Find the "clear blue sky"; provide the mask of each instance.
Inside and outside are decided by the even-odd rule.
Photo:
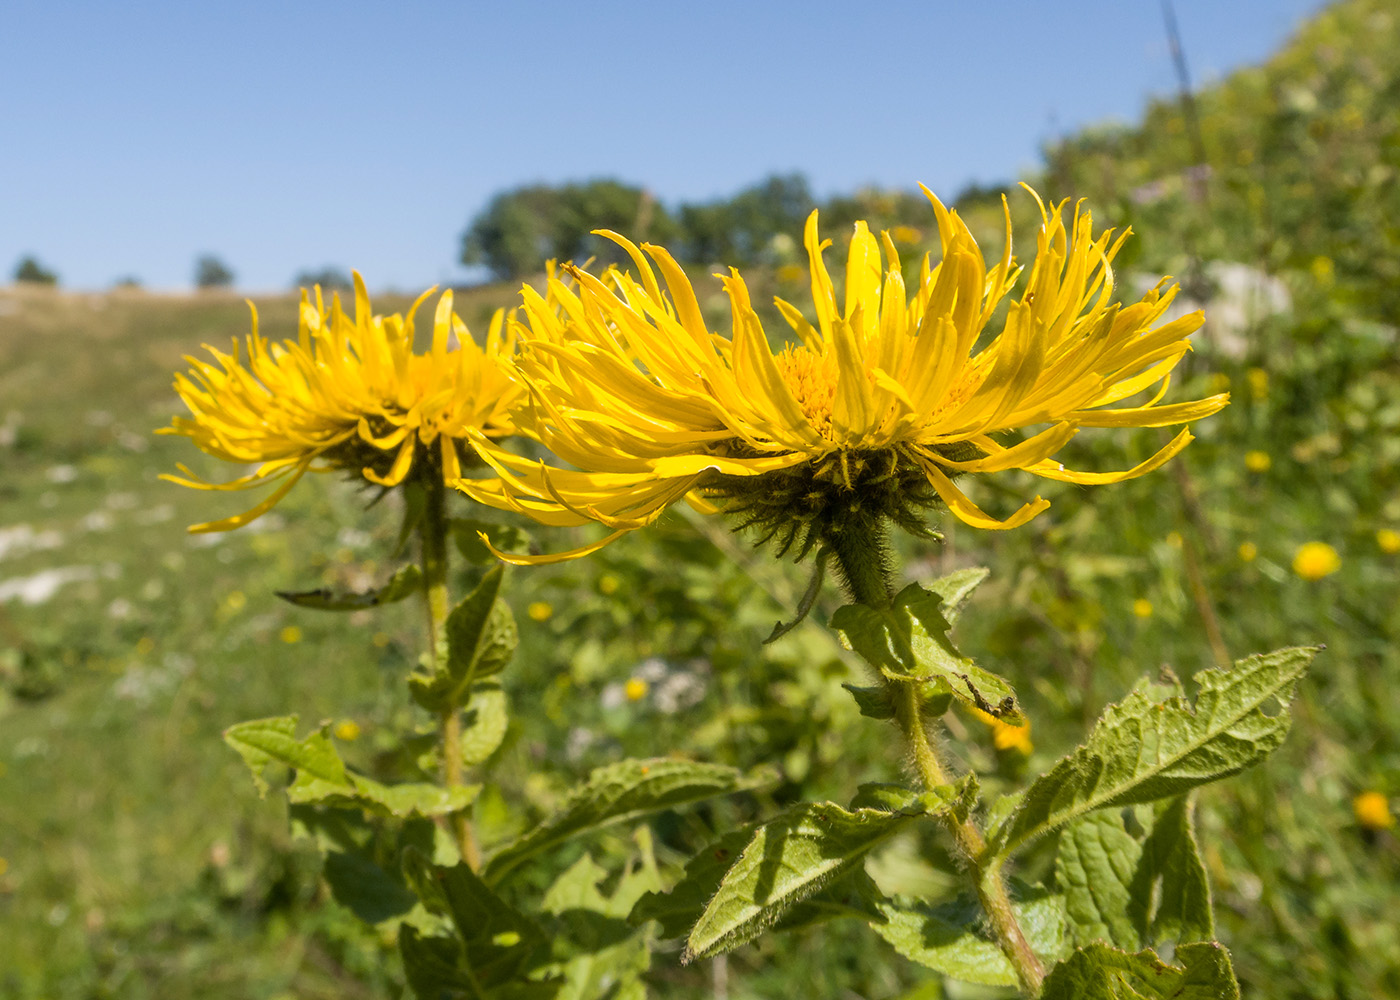
[[[8,0],[0,30],[0,281],[23,253],[34,253],[70,287],[99,289],[128,274],[157,289],[188,287],[196,254],[213,251],[231,265],[244,289],[282,289],[303,269],[328,265],[360,268],[372,287],[412,289],[464,276],[456,260],[462,228],[494,192],[516,184],[611,175],[648,186],[665,203],[727,195],[773,171],[802,170],[820,196],[871,184],[908,188],[921,181],[951,196],[968,181],[1010,179],[1037,163],[1041,142],[1086,123],[1135,119],[1149,96],[1174,92],[1175,82],[1157,0],[830,3],[806,2],[371,3],[32,2]],[[1193,77],[1199,84],[1266,57],[1320,4],[1317,0],[1177,0],[1177,14]]]

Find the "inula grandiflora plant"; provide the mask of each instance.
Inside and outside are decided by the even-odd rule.
[[[891,238],[855,224],[841,288],[828,270],[815,212],[805,228],[813,310],[778,300],[793,338],[775,351],[738,271],[721,276],[733,325],[727,334],[710,329],[689,278],[666,250],[601,232],[626,250],[632,269],[553,268],[542,292],[526,286],[518,313],[495,319],[482,351],[442,298],[429,355],[413,355],[412,320],[374,317],[358,282],[355,319],[305,303],[300,341],[271,347],[253,334],[246,368],[235,353],[177,383],[193,414],[172,428],[223,459],[260,464],[233,489],[329,467],[408,494],[404,537],[416,531],[423,559],[373,595],[283,595],[319,607],[358,607],[421,592],[428,610],[427,651],[408,688],[437,721],[437,783],[381,784],[345,768],[323,731],[298,739],[294,716],[234,725],[227,737],[256,771],[277,760],[296,769],[287,791],[300,822],[328,848],[327,879],[351,878],[334,857],[365,841],[345,831],[348,814],[373,832],[379,874],[398,879],[414,905],[395,915],[406,978],[420,997],[640,996],[653,941],[684,936],[683,961],[717,955],[761,936],[839,916],[862,920],[903,956],[952,978],[1053,998],[1237,997],[1229,956],[1215,940],[1209,884],[1195,836],[1192,790],[1256,764],[1282,742],[1290,723],[1286,705],[1316,650],[1284,649],[1196,675],[1194,695],[1166,669],[1105,710],[1080,747],[1015,793],[984,802],[976,772],[956,773],[940,720],[956,704],[995,724],[998,747],[1027,747],[1030,720],[1009,683],[959,650],[950,634],[988,570],[968,568],[929,582],[900,585],[890,548],[891,526],[936,542],[940,516],[984,530],[1016,529],[1050,506],[1038,496],[1001,515],[974,504],[958,480],[1013,470],[1087,486],[1151,474],[1191,443],[1186,424],[1218,412],[1228,397],[1166,402],[1171,377],[1203,317],[1170,313],[1175,290],[1165,278],[1136,302],[1119,303],[1111,263],[1127,234],[1094,233],[1089,213],[1042,205],[1034,259],[1024,268],[1013,259],[1008,212],[1005,253],[989,267],[968,226],[929,193],[943,252],[923,259],[911,284]],[[585,557],[683,502],[744,532],[774,554],[812,562],[811,585],[775,638],[803,621],[833,566],[849,600],[828,623],[864,671],[845,685],[862,714],[896,729],[904,746],[885,783],[863,785],[845,802],[801,802],[710,844],[664,892],[644,834],[642,864],[626,871],[608,898],[587,854],[530,907],[509,882],[530,858],[604,824],[763,784],[766,774],[673,758],[625,761],[594,771],[550,817],[504,844],[476,845],[464,769],[485,762],[506,727],[500,673],[516,641],[497,565],[449,612],[445,539],[455,531],[463,549],[526,565]],[[891,894],[864,870],[869,855],[897,834],[925,822],[941,826],[967,891],[936,900]],[[476,502],[561,527],[600,523],[609,534],[568,552],[521,551],[446,515],[445,481]],[[1056,458],[1084,428],[1183,428],[1137,465],[1119,470],[1070,470]],[[562,944],[561,899],[632,926],[626,967],[597,973],[611,936]],[[1054,863],[1042,885],[1010,878],[1018,851],[1053,835]],[[290,482],[248,514],[195,529],[234,528],[276,502]]]

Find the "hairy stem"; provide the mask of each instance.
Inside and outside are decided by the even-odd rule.
[[[1014,913],[1004,879],[998,867],[987,863],[983,833],[971,817],[960,820],[949,812],[939,818],[952,837],[988,919],[997,943],[1015,970],[1025,995],[1038,996],[1045,972],[1028,943]],[[846,521],[843,532],[828,532],[826,537],[841,570],[847,588],[854,600],[877,609],[889,607],[894,590],[887,538],[887,524],[867,518],[859,526]],[[936,755],[928,719],[924,716],[917,684],[885,678],[896,709],[896,717],[923,784],[929,789],[950,783]]]
[[[441,663],[447,656],[445,625],[450,606],[447,585],[447,520],[445,510],[445,487],[440,479],[432,478],[425,485],[426,503],[419,529],[429,649],[436,662]],[[463,784],[463,763],[461,749],[461,706],[452,705],[442,711],[440,721],[443,763],[442,778],[444,786],[450,790]],[[446,820],[462,858],[474,871],[480,868],[480,854],[469,817],[464,810],[449,814]]]

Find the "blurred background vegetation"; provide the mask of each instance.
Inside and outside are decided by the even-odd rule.
[[[908,545],[902,556],[911,579],[975,563],[994,568],[960,627],[962,646],[1014,681],[1034,722],[1032,752],[996,749],[980,722],[951,715],[961,760],[1005,777],[1051,764],[1136,676],[1168,663],[1184,675],[1231,655],[1320,640],[1329,646],[1303,689],[1291,740],[1265,767],[1203,792],[1199,817],[1221,925],[1247,995],[1299,998],[1400,996],[1400,842],[1381,814],[1360,823],[1352,803],[1361,792],[1400,797],[1400,356],[1400,9],[1383,0],[1345,0],[1320,13],[1275,57],[1182,100],[1159,100],[1137,125],[1091,129],[1046,149],[1043,174],[1028,179],[1048,198],[1084,198],[1100,224],[1135,228],[1118,270],[1127,295],[1171,272],[1209,316],[1176,392],[1232,391],[1233,405],[1194,429],[1200,439],[1171,468],[1124,486],[1086,489],[1008,478],[970,484],[979,502],[1009,510],[1015,493],[1044,492],[1052,511],[1015,533],[977,533],[948,521],[943,545]],[[124,287],[102,295],[63,294],[40,261],[25,259],[0,297],[0,903],[0,997],[397,997],[392,934],[366,931],[320,880],[316,853],[290,837],[283,805],[259,799],[219,733],[235,721],[297,710],[305,723],[333,719],[343,752],[371,774],[394,775],[397,733],[415,721],[402,681],[418,655],[418,619],[411,604],[333,617],[279,603],[273,590],[370,586],[388,578],[396,519],[353,482],[306,482],[255,526],[227,535],[185,536],[183,526],[247,504],[158,482],[180,460],[216,478],[226,473],[179,441],[149,434],[178,410],[169,376],[201,342],[222,346],[247,331],[247,308],[226,292],[228,269],[212,256],[197,264],[205,295],[167,298]],[[672,873],[717,827],[892,775],[886,735],[839,688],[849,669],[824,629],[810,623],[768,648],[759,642],[795,606],[806,571],[753,553],[720,523],[679,514],[582,562],[512,573],[507,584],[525,639],[505,684],[515,709],[508,739],[487,766],[511,797],[487,796],[478,813],[488,843],[543,812],[587,769],[622,756],[677,753],[734,764],[777,763],[785,779],[774,792],[663,816],[653,824],[659,857]],[[602,226],[675,248],[697,279],[712,322],[727,322],[714,264],[744,266],[758,303],[777,295],[807,304],[800,223],[815,202],[801,176],[776,176],[721,202],[664,207],[637,187],[610,180],[504,191],[466,228],[460,252],[506,281],[467,291],[458,308],[474,331],[551,257],[613,259],[588,230]],[[858,926],[836,923],[683,969],[663,950],[649,974],[655,996],[786,996],[799,981],[811,996],[938,997],[941,989]],[[931,212],[917,191],[862,191],[817,205],[838,255],[854,218],[891,231],[909,269],[937,242]],[[1009,195],[1023,259],[1029,258],[1036,208],[1023,192],[992,185],[952,198],[993,255],[1001,250],[1001,194]],[[936,892],[953,884],[935,843],[900,839],[874,865],[882,882]],[[1077,438],[1067,465],[1124,468],[1161,445],[1156,431]],[[1313,540],[1335,548],[1341,569],[1318,580],[1294,571],[1296,549]],[[624,828],[583,845],[617,872],[636,848]],[[259,300],[264,334],[294,336],[294,299]],[[545,547],[560,548],[587,535],[530,528]],[[343,288],[346,276],[325,268],[302,277]],[[377,309],[404,309],[409,301],[378,296]]]

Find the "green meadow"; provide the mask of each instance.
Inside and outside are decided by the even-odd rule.
[[[1012,473],[967,484],[977,502],[1003,514],[1039,491],[1052,509],[1011,533],[978,532],[946,518],[942,542],[898,542],[906,578],[986,565],[992,572],[959,627],[960,646],[1013,683],[1032,722],[1032,749],[996,748],[989,727],[954,709],[947,722],[987,789],[1051,766],[1141,673],[1167,667],[1184,677],[1224,660],[1295,644],[1325,644],[1295,701],[1293,732],[1266,764],[1199,793],[1197,819],[1219,925],[1246,997],[1311,998],[1400,996],[1400,841],[1387,813],[1357,811],[1363,792],[1400,804],[1400,255],[1400,9],[1377,0],[1329,7],[1271,60],[1198,93],[1194,115],[1163,99],[1135,125],[1091,130],[1050,148],[1035,187],[1050,198],[1084,197],[1098,224],[1135,228],[1117,272],[1126,297],[1170,272],[1208,319],[1168,398],[1231,392],[1231,406],[1192,428],[1198,439],[1170,466],[1124,485],[1076,488]],[[184,527],[251,507],[253,493],[202,493],[159,480],[181,463],[217,481],[234,475],[181,438],[153,434],[181,410],[170,381],[185,356],[247,334],[248,308],[234,295],[83,294],[13,285],[0,293],[0,998],[400,997],[404,990],[393,933],[367,928],[322,877],[318,852],[291,832],[284,800],[260,796],[220,734],[236,721],[297,712],[304,727],[329,719],[342,755],[368,774],[394,775],[403,752],[395,734],[429,721],[404,691],[422,640],[415,602],[336,615],[289,605],[275,591],[381,586],[409,556],[397,554],[398,497],[330,476],[308,477],[260,522],[229,534],[187,535]],[[822,624],[842,601],[829,583],[808,622],[769,646],[762,640],[800,601],[809,568],[775,560],[721,522],[676,508],[660,524],[575,563],[508,571],[505,593],[521,626],[521,648],[502,681],[513,712],[504,743],[484,765],[496,788],[475,806],[482,843],[501,842],[547,811],[591,768],[626,757],[678,757],[779,770],[776,786],[592,834],[520,883],[536,891],[586,850],[615,873],[645,844],[668,883],[717,830],[889,776],[889,742],[842,688],[854,667]],[[948,984],[900,957],[859,922],[829,921],[682,967],[679,942],[660,945],[646,978],[653,997],[787,997],[799,981],[811,997],[998,998],[1004,990]],[[899,835],[870,862],[875,881],[937,894],[954,883],[933,834]],[[1061,456],[1076,469],[1126,469],[1162,447],[1165,431],[1086,431]],[[454,498],[454,514],[516,525],[548,551],[584,543],[592,531],[539,528]],[[518,302],[514,284],[459,293],[457,311],[480,336],[493,309]],[[785,262],[767,262],[751,278],[755,301],[808,296]],[[999,250],[999,192],[975,192],[961,205],[990,253]],[[258,299],[263,334],[295,337],[295,296]],[[1017,874],[1033,882],[1053,865],[1053,838],[1026,853]],[[1012,190],[1020,254],[1031,256],[1033,203]],[[1294,561],[1314,541],[1336,551],[1336,570],[1322,575]],[[709,321],[728,322],[718,284],[694,269]],[[930,212],[901,221],[920,250],[937,246]],[[868,191],[852,199],[877,219],[889,199]],[[405,309],[410,299],[382,294],[376,310]]]

